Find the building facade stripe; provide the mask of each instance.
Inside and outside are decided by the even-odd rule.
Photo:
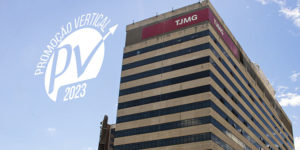
[[[226,143],[211,132],[206,132],[208,133],[203,133],[199,134],[184,136],[180,137],[176,137],[164,139],[149,141],[145,142],[135,143],[125,145],[121,145],[115,146],[115,149],[118,150],[135,150],[151,148],[167,146],[172,145],[176,145],[180,144],[197,142],[204,141],[212,140],[216,143],[221,147],[226,150],[233,150],[233,148]]]

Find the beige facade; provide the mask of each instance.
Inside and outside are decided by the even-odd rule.
[[[151,150],[162,149],[234,149],[294,149],[293,138],[291,123],[276,100],[266,96],[268,91],[260,82],[259,76],[255,76],[256,72],[249,74],[249,69],[246,62],[251,62],[234,38],[222,20],[208,1],[203,2],[195,4],[170,12],[127,26],[127,38],[124,54],[123,65],[120,88],[119,105],[117,115],[116,133],[114,143],[115,149],[147,149]],[[143,28],[163,21],[167,21],[175,17],[187,16],[195,11],[204,9],[209,8],[219,21],[223,28],[240,52],[241,58],[237,59],[223,37],[209,21],[204,21],[145,39],[141,39]],[[158,49],[152,46],[159,44]],[[171,40],[174,44],[167,45]]]

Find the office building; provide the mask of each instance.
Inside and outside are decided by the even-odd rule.
[[[292,125],[287,116],[275,98],[274,91],[258,66],[251,62],[246,54],[218,14],[210,2],[206,0],[201,2],[146,19],[127,26],[126,44],[124,50],[120,88],[114,146],[115,150],[125,150],[146,149],[153,150],[186,149],[190,150],[209,149],[224,149],[228,150],[239,149],[290,150],[294,149]]]

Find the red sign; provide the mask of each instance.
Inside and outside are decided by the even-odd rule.
[[[221,37],[237,59],[239,59],[240,55],[239,56],[239,51],[235,44],[229,36],[223,27],[215,16],[208,7],[204,9],[200,10],[178,17],[174,18],[143,28],[142,33],[142,39],[146,39],[155,36],[168,32],[176,30],[182,28],[205,21],[210,21],[210,22],[217,32]]]
[[[219,22],[217,18],[215,16],[210,10],[209,13],[209,19],[211,23],[215,29],[222,38],[231,51],[238,60],[239,60],[240,56],[239,51],[235,44],[229,36],[225,30]]]
[[[209,9],[204,9],[186,15],[175,18],[162,22],[149,26],[144,28],[142,32],[142,39],[144,39],[148,38],[168,32],[178,29],[194,24],[208,20],[209,15],[208,14]]]

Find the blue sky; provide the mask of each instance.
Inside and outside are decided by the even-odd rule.
[[[125,43],[126,25],[149,17],[169,11],[197,2],[197,0],[126,0],[105,1],[101,0],[87,0],[83,1],[75,0],[50,0],[46,1],[30,0],[25,1],[19,0],[0,0],[0,39],[1,43],[0,50],[1,85],[0,104],[0,149],[7,150],[96,150],[99,137],[99,123],[105,114],[109,114],[109,123],[115,123],[122,58],[122,53]],[[229,28],[253,62],[258,63],[277,92],[277,98],[293,123],[295,140],[300,143],[300,109],[300,43],[300,1],[292,0],[286,2],[282,0],[229,0],[223,1],[211,0],[214,6]],[[69,21],[80,15],[91,12],[100,12],[111,19],[110,25],[119,24],[118,28],[113,36],[106,40],[106,50],[103,65],[97,78],[87,81],[88,87],[85,98],[64,102],[53,103],[48,97],[44,88],[44,78],[33,75],[35,67],[38,62],[39,58],[49,41],[59,29]],[[300,146],[295,148],[300,150]]]

